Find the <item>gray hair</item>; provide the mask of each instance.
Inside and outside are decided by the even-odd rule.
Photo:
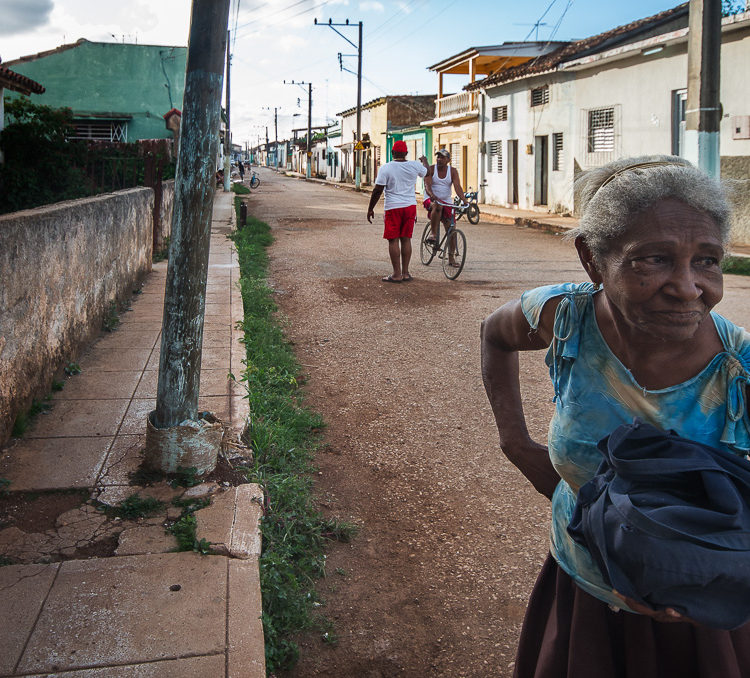
[[[731,209],[725,192],[721,184],[682,158],[675,156],[660,155],[620,159],[583,173],[575,182],[574,188],[577,210],[581,215],[578,227],[567,233],[566,238],[581,237],[591,251],[595,259],[599,260],[608,253],[612,240],[627,232],[636,215],[663,199],[673,198],[707,214],[716,222],[722,242],[726,247],[729,240]]]

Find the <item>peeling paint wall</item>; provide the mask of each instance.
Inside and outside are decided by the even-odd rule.
[[[0,385],[0,445],[8,440],[16,416],[28,408],[33,398],[40,398],[50,390],[51,382],[68,362],[75,361],[86,344],[101,330],[103,318],[110,302],[129,298],[142,277],[151,270],[153,190],[146,188],[137,188],[0,216]],[[164,194],[173,193],[165,187]]]
[[[159,228],[154,240],[158,247],[161,248],[165,245],[165,241],[171,234],[171,225],[173,216],[175,189],[175,181],[172,179],[162,183],[160,213]]]

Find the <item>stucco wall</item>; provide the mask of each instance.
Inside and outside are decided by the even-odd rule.
[[[75,361],[83,347],[101,328],[104,315],[112,301],[129,298],[138,281],[151,270],[153,191],[145,187],[0,216],[0,394],[0,445],[7,440],[17,415],[28,408],[33,398],[39,398],[49,391],[52,380],[69,361]]]
[[[167,129],[162,116],[172,108],[182,109],[187,49],[182,47],[135,44],[101,43],[81,40],[76,43],[4,63],[15,71],[44,84],[46,91],[41,95],[31,95],[32,102],[55,107],[69,107],[81,118],[86,114],[111,114],[116,118],[127,116],[127,141],[148,138],[172,138],[172,132]]]
[[[155,246],[160,249],[164,247],[166,243],[166,238],[170,237],[174,205],[175,183],[174,179],[162,183],[161,201],[159,227],[158,231],[155,235],[154,240]]]
[[[721,156],[721,177],[730,190],[734,207],[732,237],[732,243],[736,245],[750,246],[750,157],[733,157]]]

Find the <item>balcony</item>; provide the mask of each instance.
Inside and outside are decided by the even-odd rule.
[[[461,93],[437,98],[435,104],[435,118],[438,119],[463,115],[468,115],[478,112],[476,95],[474,92],[463,92]]]

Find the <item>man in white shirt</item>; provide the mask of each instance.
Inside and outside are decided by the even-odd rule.
[[[409,149],[404,141],[399,140],[393,144],[392,153],[394,159],[381,167],[378,172],[368,208],[367,217],[370,224],[374,215],[374,207],[385,190],[384,221],[385,226],[383,238],[388,240],[389,253],[394,273],[382,278],[383,282],[395,283],[408,282],[413,279],[409,272],[409,264],[412,252],[411,240],[416,219],[416,204],[415,189],[417,177],[424,177],[427,172],[426,158],[422,158],[421,162],[405,160]]]

